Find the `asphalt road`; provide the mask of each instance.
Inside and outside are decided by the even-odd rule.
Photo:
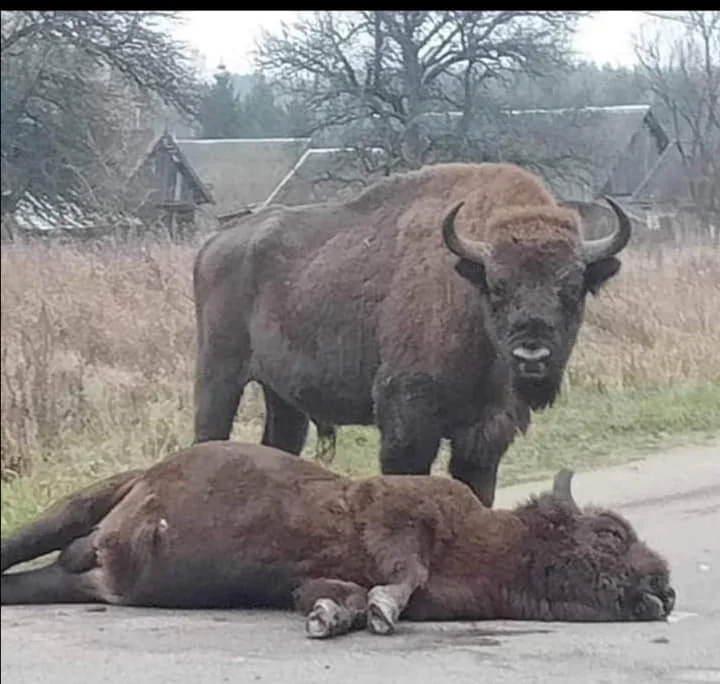
[[[669,558],[678,595],[676,611],[668,623],[622,624],[579,624],[504,622],[402,624],[394,636],[381,637],[360,633],[329,641],[314,641],[304,637],[302,617],[276,612],[175,611],[79,606],[3,607],[1,617],[1,676],[3,684],[83,684],[266,682],[288,684],[375,682],[412,683],[578,682],[642,684],[646,682],[720,682],[720,442],[714,447],[675,450],[639,463],[576,476],[574,491],[579,504],[596,503],[616,507],[626,514],[646,540]],[[537,484],[501,490],[497,505],[507,506],[541,487]]]

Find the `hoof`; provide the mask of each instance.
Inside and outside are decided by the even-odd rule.
[[[342,621],[341,610],[337,603],[329,599],[318,599],[315,603],[312,610],[306,617],[306,633],[311,638],[326,638],[334,636],[342,632]]]
[[[367,613],[367,628],[371,633],[379,635],[389,635],[394,633],[399,611],[395,601],[380,588],[376,588],[370,591],[368,602]]]
[[[390,616],[386,613],[382,607],[373,604],[368,607],[367,624],[367,628],[371,633],[379,635],[389,635],[393,633],[395,629],[394,624]]]

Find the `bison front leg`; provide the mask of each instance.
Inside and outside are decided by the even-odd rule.
[[[407,572],[403,578],[394,583],[374,586],[368,593],[367,614],[367,629],[374,634],[384,635],[393,634],[395,626],[414,592],[427,581],[428,574],[426,569],[418,564]]]
[[[499,463],[518,431],[525,431],[529,422],[529,412],[522,414],[520,419],[514,414],[498,408],[493,410],[486,411],[481,421],[473,425],[456,429],[451,438],[451,456],[449,464],[449,473],[455,478],[467,484],[485,506],[492,507],[494,501]]]
[[[375,560],[380,576],[386,578],[386,583],[372,587],[368,594],[367,611],[367,627],[372,633],[386,635],[394,632],[395,626],[413,594],[419,588],[425,586],[429,577],[429,569],[426,561],[430,537],[422,521],[411,518],[404,518],[402,513],[390,511],[390,518],[393,529],[388,529],[387,523],[371,524],[366,531],[366,542],[368,550]]]
[[[442,434],[435,382],[425,374],[412,375],[378,379],[374,391],[376,423],[381,435],[380,463],[383,474],[428,475],[437,455]]]
[[[299,455],[303,448],[306,440],[309,424],[309,420],[306,415],[289,404],[270,388],[263,384],[263,391],[265,399],[266,409],[265,426],[261,442],[264,445],[274,447],[295,455]]]
[[[247,368],[249,361],[249,352],[246,347],[230,346],[226,339],[220,343],[210,340],[200,347],[197,354],[195,386],[195,443],[229,439],[235,417],[248,377]]]
[[[326,638],[342,635],[354,630],[363,629],[366,624],[367,590],[352,582],[323,578],[319,578],[306,581],[294,591],[293,597],[296,610],[306,615],[306,632],[310,638]]]

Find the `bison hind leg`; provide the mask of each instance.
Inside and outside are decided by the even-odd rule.
[[[299,583],[291,567],[283,564],[260,564],[246,565],[234,558],[179,558],[175,557],[159,562],[150,562],[138,580],[128,592],[127,602],[132,605],[140,605],[170,608],[205,608],[209,609],[260,608],[291,609],[293,604],[292,593]]]
[[[0,590],[2,605],[33,604],[48,604],[110,602],[110,596],[103,589],[102,575],[98,569],[81,573],[72,573],[63,568],[57,561],[44,567],[27,571],[6,573],[2,574]]]

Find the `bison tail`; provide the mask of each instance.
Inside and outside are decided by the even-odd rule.
[[[133,470],[119,474],[95,484],[58,502],[40,517],[23,528],[8,539],[3,539],[0,546],[1,568],[2,573],[13,566],[66,547],[75,539],[87,535],[129,492],[141,476],[144,470]]]

